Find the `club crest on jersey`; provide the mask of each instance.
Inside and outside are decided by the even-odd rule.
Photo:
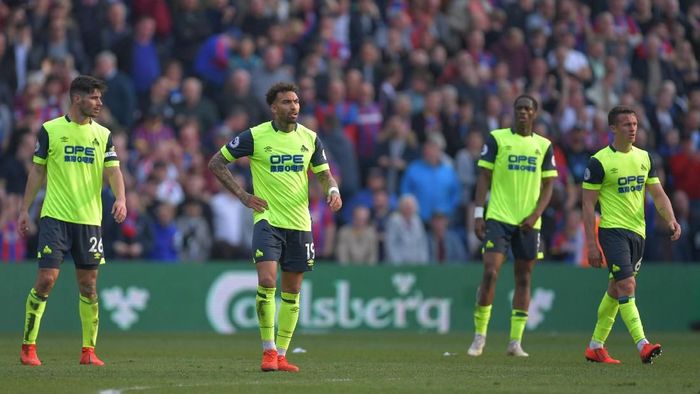
[[[100,145],[98,140],[96,137],[92,142],[92,143],[94,146],[98,146]]]
[[[310,150],[304,146],[306,145],[302,145],[301,148],[301,152],[307,152]]]

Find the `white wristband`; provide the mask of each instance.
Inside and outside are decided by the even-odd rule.
[[[329,196],[333,193],[331,192],[335,192],[339,194],[340,194],[339,189],[338,187],[334,186],[333,186],[329,188],[327,194]]]
[[[484,212],[484,208],[479,206],[478,206],[474,208],[474,219],[483,218]]]

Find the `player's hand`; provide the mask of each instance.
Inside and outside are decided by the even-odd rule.
[[[596,244],[595,247],[589,247],[588,254],[588,261],[591,266],[596,268],[600,268],[602,265],[602,256],[600,251],[597,246]]]
[[[532,214],[520,223],[520,229],[528,231],[534,229],[534,226],[537,221],[539,217],[533,214]]]
[[[484,241],[485,235],[485,222],[483,218],[475,218],[474,228],[475,234],[480,241]]]
[[[681,235],[681,226],[675,219],[670,222],[669,223],[670,232],[671,236],[670,236],[672,241],[675,241],[679,239]]]
[[[327,202],[333,212],[337,212],[342,206],[342,199],[339,193],[335,191],[332,191],[327,197]]]
[[[18,230],[19,234],[21,237],[25,237],[29,234],[30,226],[30,222],[29,215],[27,211],[23,211],[19,213],[18,222]]]
[[[257,212],[263,212],[268,209],[268,202],[263,199],[259,197],[252,194],[246,193],[240,201],[247,207],[252,209]]]
[[[111,212],[112,216],[113,214],[114,219],[117,223],[121,223],[125,220],[127,213],[127,209],[124,200],[116,200],[113,205]]]

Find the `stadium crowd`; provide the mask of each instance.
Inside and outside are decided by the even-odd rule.
[[[542,233],[548,259],[585,266],[585,242],[580,207],[581,184],[590,155],[610,142],[606,112],[621,103],[637,110],[640,126],[638,145],[652,152],[684,236],[672,245],[648,198],[646,261],[699,262],[700,253],[700,1],[656,0],[611,0],[603,3],[568,0],[208,0],[77,0],[0,1],[0,262],[31,260],[37,237],[19,238],[16,231],[18,211],[41,124],[66,112],[68,83],[81,72],[104,78],[108,86],[99,122],[111,130],[126,181],[128,218],[120,225],[104,214],[103,241],[107,258],[166,262],[251,259],[252,212],[214,180],[205,163],[220,147],[246,128],[271,118],[263,95],[275,81],[297,82],[302,103],[300,122],[320,134],[346,204],[337,216],[329,210],[319,183],[311,181],[310,202],[317,258],[345,264],[437,264],[477,262],[481,247],[473,232],[472,206],[479,154],[488,131],[512,125],[514,98],[525,92],[540,102],[537,131],[554,142],[558,176],[551,204],[545,212]],[[250,187],[249,164],[242,158],[230,166],[239,184]],[[103,207],[111,207],[109,188],[105,187]],[[38,219],[40,203],[31,210]]]

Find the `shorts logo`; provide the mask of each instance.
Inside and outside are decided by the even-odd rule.
[[[255,257],[258,258],[263,256],[263,252],[259,249],[256,249],[255,253]]]
[[[619,272],[621,270],[619,266],[614,264],[612,266],[612,272]]]
[[[489,239],[486,243],[485,248],[493,248],[495,247],[494,243],[490,240]]]
[[[42,253],[47,254],[52,254],[52,249],[47,245],[46,244],[42,251]]]
[[[314,259],[308,259],[307,262],[307,266],[309,267],[313,267],[314,265]]]

